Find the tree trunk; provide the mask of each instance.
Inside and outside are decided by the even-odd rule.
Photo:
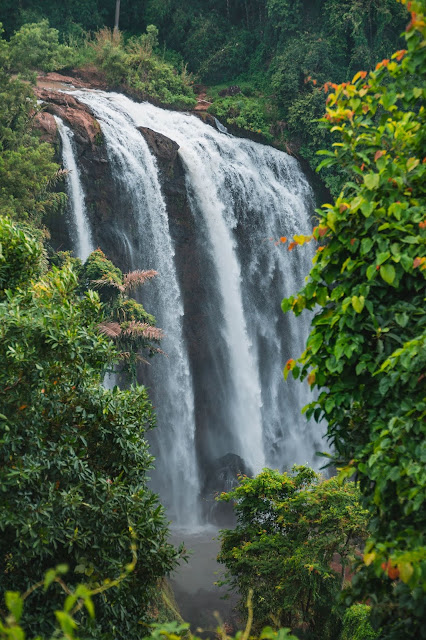
[[[119,27],[120,6],[120,0],[116,0],[115,18],[114,27],[114,35],[118,35]]]

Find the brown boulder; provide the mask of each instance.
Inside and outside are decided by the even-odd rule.
[[[160,133],[153,130],[147,127],[137,127],[138,131],[142,134],[146,141],[152,152],[157,158],[161,159],[162,163],[171,164],[175,162],[179,146],[176,142]]]
[[[80,88],[85,86],[85,83],[79,79],[70,76],[66,76],[59,73],[53,72],[42,74],[37,75],[37,87],[45,89],[56,88],[56,85],[72,85]]]

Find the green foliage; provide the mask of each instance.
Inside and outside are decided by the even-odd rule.
[[[29,70],[37,70],[50,71],[57,70],[72,65],[74,55],[71,47],[59,43],[59,33],[56,29],[50,28],[48,20],[42,20],[36,23],[23,25],[11,38],[9,43],[10,61],[11,69],[16,72],[26,72]]]
[[[175,566],[176,552],[167,541],[167,530],[162,508],[147,486],[147,472],[153,465],[144,433],[154,426],[154,415],[145,388],[137,385],[125,391],[105,389],[102,384],[104,372],[118,358],[110,341],[99,333],[98,326],[105,318],[102,305],[96,292],[89,290],[83,295],[78,294],[78,280],[70,264],[40,274],[41,249],[35,240],[3,219],[0,228],[3,263],[12,255],[21,274],[9,278],[9,289],[2,292],[0,303],[0,393],[1,403],[0,426],[1,449],[0,468],[0,556],[4,567],[0,575],[0,590],[26,591],[51,565],[60,562],[70,566],[69,584],[72,588],[84,575],[90,589],[97,589],[109,576],[117,574],[128,559],[128,550],[135,539],[139,567],[118,589],[104,594],[98,601],[99,616],[94,623],[81,609],[77,619],[87,627],[86,637],[128,639],[140,629],[139,621],[144,619],[158,579]],[[48,612],[60,602],[60,585],[52,585],[48,602],[36,591],[32,593],[22,619],[22,626],[33,634],[54,632]]]
[[[247,95],[225,101],[214,99],[213,112],[233,126],[263,137],[266,141],[306,159],[314,170],[318,164],[315,151],[328,143],[328,135],[312,120],[322,117],[326,95],[323,90],[324,83],[348,80],[357,68],[371,68],[375,60],[388,55],[395,48],[408,17],[406,10],[393,0],[318,0],[314,2],[295,0],[188,0],[184,6],[177,0],[146,0],[145,2],[121,3],[120,28],[130,34],[140,34],[147,28],[155,38],[148,48],[149,33],[125,41],[113,37],[106,28],[97,35],[97,60],[113,85],[125,84],[142,98],[153,98],[164,104],[187,109],[195,104],[183,59],[200,82],[226,85],[247,83],[258,92],[254,100]],[[64,5],[50,0],[26,0],[15,6],[10,6],[10,0],[4,0],[4,10],[0,10],[0,18],[6,22],[8,34],[25,22],[33,22],[46,18],[59,30],[64,40],[78,45],[74,50],[75,61],[82,64],[92,61],[92,56],[82,37],[82,31],[93,31],[104,25],[113,25],[115,4],[113,0],[78,0]],[[325,185],[337,195],[346,178],[339,169],[331,167],[321,174]],[[152,25],[159,27],[163,47],[157,47],[158,29]],[[170,62],[181,71],[176,73]]]
[[[340,640],[375,640],[379,638],[378,633],[374,631],[369,620],[370,616],[370,608],[368,605],[360,604],[355,604],[348,608],[345,613],[343,619],[343,626]]]
[[[40,228],[44,214],[49,210],[58,210],[64,203],[65,195],[51,191],[60,176],[58,165],[53,162],[53,150],[48,144],[40,142],[33,129],[35,115],[39,110],[31,85],[12,75],[12,67],[13,47],[4,40],[0,38],[0,208],[2,213],[16,219],[25,220]],[[0,24],[0,36],[2,31]]]
[[[44,264],[44,253],[42,247],[39,243],[31,241],[23,231],[15,227],[11,221],[5,217],[0,217],[0,299],[4,298],[6,289],[15,289],[24,285],[30,280],[41,275]]]
[[[26,634],[20,623],[23,613],[26,600],[37,590],[43,587],[43,592],[46,593],[50,586],[56,583],[67,595],[62,610],[53,611],[55,620],[54,629],[51,639],[58,638],[60,632],[64,640],[79,640],[75,634],[79,626],[77,619],[78,613],[84,608],[89,619],[93,620],[95,616],[95,607],[93,601],[93,597],[120,586],[123,581],[134,571],[137,559],[136,550],[136,544],[132,543],[133,560],[127,564],[118,577],[113,580],[105,579],[98,587],[90,588],[84,584],[79,584],[72,588],[67,585],[62,577],[70,569],[66,564],[58,565],[53,569],[46,571],[44,579],[34,584],[24,593],[6,591],[4,598],[8,613],[3,623],[0,619],[0,640],[25,640]],[[39,635],[36,640],[41,640]]]
[[[44,579],[33,585],[23,594],[9,591],[5,593],[5,602],[8,613],[3,623],[0,619],[0,640],[26,640],[25,630],[19,624],[21,619],[25,603],[31,593],[43,586],[45,593],[53,583],[58,583],[67,595],[62,609],[54,612],[56,620],[55,631],[49,640],[62,636],[62,640],[79,640],[75,634],[80,631],[76,619],[76,614],[85,607],[90,618],[95,619],[95,607],[93,598],[121,584],[135,568],[137,560],[135,543],[132,545],[133,557],[132,562],[127,564],[124,571],[114,580],[106,580],[99,586],[93,589],[84,584],[79,584],[74,588],[70,589],[61,576],[69,571],[67,565],[59,565],[54,569],[49,569],[46,573]],[[295,636],[290,634],[289,629],[280,629],[276,631],[269,627],[265,627],[257,639],[250,635],[253,612],[250,595],[247,604],[249,612],[248,621],[244,632],[237,632],[234,638],[228,636],[224,627],[218,627],[215,636],[225,640],[281,640],[298,640]],[[189,640],[202,640],[190,632],[188,623],[184,623],[180,620],[164,623],[151,623],[150,628],[150,634],[141,640],[178,640],[182,638]],[[39,635],[35,640],[42,640]]]
[[[196,73],[201,82],[237,84],[247,82],[263,94],[263,98],[248,107],[238,104],[239,97],[215,100],[211,112],[248,131],[261,130],[267,140],[287,150],[300,155],[315,169],[318,163],[314,152],[326,142],[327,134],[312,120],[323,115],[326,95],[322,89],[325,82],[348,80],[358,67],[370,68],[376,59],[389,54],[395,46],[408,18],[406,11],[393,0],[367,0],[361,3],[350,0],[320,0],[315,2],[280,0],[247,0],[243,3],[236,0],[211,0],[207,3],[191,0],[183,8],[177,0],[148,0],[145,4],[145,21],[151,21],[158,25],[167,46],[182,53],[191,71]],[[322,177],[328,187],[338,194],[345,177],[331,167]],[[269,110],[260,108],[261,101],[273,107]]]
[[[88,258],[86,262],[79,272],[80,282],[80,291],[86,291],[92,289],[99,289],[100,297],[104,304],[105,320],[99,324],[99,328],[102,333],[112,339],[119,351],[122,371],[130,376],[131,380],[136,381],[136,366],[138,362],[145,359],[141,356],[141,351],[149,357],[162,352],[158,345],[163,336],[162,330],[155,327],[155,317],[145,311],[144,307],[133,298],[129,297],[130,292],[155,276],[158,272],[152,271],[136,271],[125,274],[111,262],[107,258],[101,250],[97,249]]]
[[[138,92],[142,98],[149,98],[157,100],[163,104],[181,107],[190,107],[195,105],[195,99],[189,78],[184,70],[180,73],[153,52],[158,43],[158,29],[153,25],[149,25],[145,34],[132,38],[125,44],[121,35],[113,33],[107,29],[103,29],[95,35],[95,40],[93,44],[96,54],[95,60],[105,72],[109,82],[118,85],[127,85]]]
[[[336,463],[343,467],[342,475],[356,474],[371,515],[371,537],[366,546],[363,565],[353,580],[352,599],[371,599],[373,622],[383,628],[381,638],[425,638],[424,617],[426,563],[424,503],[426,492],[424,421],[426,407],[424,397],[426,346],[424,303],[425,267],[425,194],[424,133],[425,25],[421,2],[411,2],[412,19],[406,33],[407,48],[380,62],[374,72],[359,71],[351,82],[338,86],[328,99],[328,109],[322,125],[339,136],[333,151],[324,151],[321,166],[342,166],[352,177],[334,203],[318,209],[319,223],[312,236],[326,242],[318,249],[308,282],[298,294],[283,301],[283,310],[298,313],[320,306],[298,367],[293,359],[288,362],[284,373],[306,378],[322,392],[307,409],[307,415],[326,420]],[[296,236],[295,243],[302,244],[312,237]]]
[[[222,548],[218,558],[227,567],[226,582],[246,599],[250,589],[254,589],[253,600],[254,617],[257,627],[272,623],[276,629],[283,625],[310,631],[309,638],[321,640],[338,637],[339,617],[335,605],[336,597],[343,585],[346,568],[353,558],[355,541],[365,538],[366,512],[360,507],[358,491],[353,483],[339,484],[336,478],[325,480],[308,467],[294,467],[292,475],[266,469],[255,478],[240,476],[238,486],[230,492],[221,494],[218,499],[233,502],[237,521],[236,529],[221,531]],[[337,556],[340,564],[339,575],[331,565]]]
[[[236,96],[231,96],[217,99],[209,110],[223,122],[229,126],[261,135],[267,141],[271,142],[274,138],[270,132],[270,127],[263,100],[255,97],[247,97],[241,93]]]

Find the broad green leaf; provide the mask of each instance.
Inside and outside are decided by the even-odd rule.
[[[368,237],[363,239],[361,242],[361,254],[363,255],[368,254],[372,247],[374,243],[373,239]]]
[[[321,287],[316,290],[316,299],[319,305],[323,306],[326,304],[328,297],[328,291],[326,287]]]
[[[323,342],[323,337],[322,333],[318,332],[316,332],[309,337],[307,344],[308,347],[310,347],[313,354],[316,354],[320,348]]]
[[[364,202],[361,206],[361,210],[364,216],[368,218],[374,210],[375,204],[374,202]]]
[[[336,231],[335,227],[335,223],[337,219],[337,216],[335,212],[333,211],[329,211],[327,214],[327,224],[334,232]]]
[[[19,622],[22,614],[23,608],[23,600],[21,596],[18,592],[7,591],[5,595],[5,602],[7,608],[13,616],[16,622]]]
[[[388,251],[380,253],[377,256],[377,264],[382,265],[390,256],[391,255],[389,251]]]
[[[353,296],[352,299],[352,305],[354,309],[357,313],[361,313],[364,307],[365,301],[365,297],[363,296]]]
[[[398,567],[401,580],[405,583],[408,583],[410,579],[414,572],[414,568],[410,562],[400,562],[402,563],[398,563],[397,567]]]
[[[382,265],[380,268],[380,274],[383,280],[389,284],[393,284],[396,274],[395,270],[393,266],[389,264],[385,264],[387,265]]]
[[[371,265],[367,268],[366,275],[368,280],[372,280],[371,279],[374,275],[376,272],[376,265]]]
[[[281,308],[284,313],[288,312],[292,307],[292,298],[284,298],[281,303]]]
[[[372,190],[377,189],[378,186],[380,181],[380,177],[378,173],[369,173],[371,174],[367,174],[364,178],[364,182],[366,186],[369,190]]]
[[[395,319],[397,323],[398,324],[402,327],[404,328],[408,323],[409,319],[409,317],[407,313],[403,312],[404,313],[396,313],[395,315]]]
[[[45,573],[44,582],[44,590],[48,590],[47,589],[54,580],[55,580],[57,573],[54,569],[50,569]]]

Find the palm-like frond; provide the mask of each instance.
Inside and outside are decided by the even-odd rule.
[[[95,288],[99,288],[108,286],[109,287],[113,287],[117,289],[121,292],[125,292],[125,287],[121,284],[116,282],[112,279],[106,277],[102,277],[104,278],[89,281],[91,282],[89,283],[95,287]]]
[[[148,280],[158,275],[158,272],[154,270],[135,270],[124,275],[123,280],[124,291],[129,291],[140,285],[144,284]]]
[[[121,334],[122,330],[120,324],[117,322],[109,322],[105,321],[98,325],[99,331],[110,338],[115,339]]]
[[[127,336],[135,337],[142,336],[148,339],[157,341],[161,340],[165,336],[162,330],[149,324],[136,321],[132,321],[127,324],[126,328],[122,329],[122,333]]]

